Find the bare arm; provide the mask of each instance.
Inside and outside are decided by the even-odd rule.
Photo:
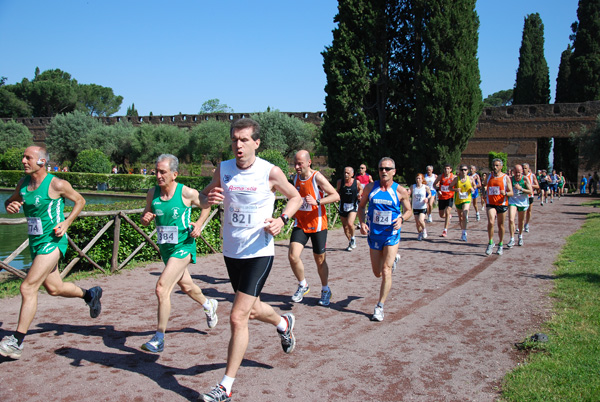
[[[50,183],[49,196],[53,198],[54,195],[71,200],[75,204],[69,216],[62,222],[57,224],[54,229],[56,237],[61,237],[66,233],[69,227],[83,209],[86,203],[84,197],[72,188],[71,184],[65,180],[62,180],[54,177]]]
[[[270,170],[269,181],[272,189],[274,189],[278,191],[288,199],[285,207],[282,212],[282,215],[286,215],[290,218],[294,216],[302,204],[302,199],[299,193],[293,185],[288,181],[286,176],[280,168],[274,165]],[[279,217],[275,218],[269,217],[266,221],[267,224],[265,230],[270,234],[274,236],[280,233],[281,229],[284,225],[283,219]]]
[[[367,204],[368,200],[368,196],[373,188],[373,184],[369,183],[365,188],[363,192],[364,197],[361,197],[360,202],[358,208],[358,214],[360,225],[360,232],[364,235],[368,233],[368,227],[366,224],[365,219],[366,215],[365,208]]]
[[[24,180],[23,177],[18,183],[15,190],[11,195],[5,202],[4,204],[6,211],[10,214],[14,214],[19,212],[20,208],[23,204],[23,200],[20,194],[20,190]]]
[[[190,206],[200,207],[201,208],[200,193],[196,190],[184,185],[182,193],[185,205],[188,205],[188,201]],[[196,222],[191,223],[193,229],[190,233],[190,237],[196,238],[200,236],[204,223],[207,219],[210,213],[210,207],[206,207],[201,209],[201,214]]]
[[[142,213],[141,218],[141,222],[143,226],[148,226],[152,221],[155,217],[155,214],[152,213],[151,204],[152,200],[154,197],[155,188],[153,188],[148,191],[146,199],[146,205],[144,210]]]
[[[223,189],[220,182],[220,163],[215,170],[211,183],[200,192],[200,199],[202,208],[208,207],[212,205],[218,204],[224,201]]]
[[[408,219],[412,216],[412,207],[410,203],[409,198],[408,191],[403,187],[399,185],[397,189],[397,194],[402,205],[403,214],[399,215],[394,222],[394,229],[400,229],[404,221]]]
[[[340,200],[339,194],[327,179],[318,171],[316,175],[316,180],[318,185],[327,195],[320,200],[320,204],[322,205],[336,202]],[[309,195],[307,198],[307,202],[311,205],[318,205],[315,199]]]

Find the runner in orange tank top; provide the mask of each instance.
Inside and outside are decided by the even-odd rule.
[[[433,185],[435,188],[439,190],[438,195],[438,203],[439,217],[445,219],[444,229],[441,236],[446,238],[451,216],[450,214],[453,206],[454,191],[451,188],[451,184],[455,177],[452,171],[452,166],[447,163],[444,167],[444,173],[438,176]]]
[[[495,158],[492,163],[493,171],[489,174],[485,184],[487,201],[488,233],[488,244],[486,250],[486,255],[492,255],[494,245],[493,241],[494,225],[497,217],[498,225],[498,232],[499,240],[497,254],[502,256],[503,252],[503,239],[505,231],[504,223],[508,206],[508,197],[513,196],[512,184],[509,176],[502,172],[503,162],[500,158]]]
[[[339,201],[340,197],[337,191],[321,173],[310,168],[312,163],[308,151],[302,150],[296,154],[294,161],[296,173],[293,183],[302,198],[303,203],[295,216],[295,221],[290,240],[288,256],[292,270],[299,283],[298,287],[292,298],[292,302],[300,302],[310,289],[305,278],[304,266],[300,256],[307,242],[311,239],[313,254],[316,263],[322,286],[321,296],[318,304],[324,306],[330,305],[331,291],[328,285],[328,276],[329,272],[326,260],[327,218],[325,205]]]

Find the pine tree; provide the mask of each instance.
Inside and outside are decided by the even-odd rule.
[[[600,100],[600,0],[580,0],[577,13],[578,17],[578,22],[576,25],[573,52],[570,59],[569,94],[569,102],[581,102],[595,100]]]
[[[550,93],[549,70],[544,54],[544,27],[539,13],[534,13],[528,15],[525,19],[516,80],[513,97],[513,105],[526,104],[548,104],[550,100]]]

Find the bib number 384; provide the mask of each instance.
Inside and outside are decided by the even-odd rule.
[[[157,226],[157,235],[158,239],[157,244],[178,244],[178,230],[177,226]]]

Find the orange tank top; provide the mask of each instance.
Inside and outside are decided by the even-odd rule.
[[[327,229],[327,219],[325,206],[310,205],[304,199],[307,195],[311,195],[314,199],[322,199],[324,195],[322,191],[319,188],[316,180],[317,170],[311,176],[304,180],[301,179],[299,175],[295,176],[293,183],[303,199],[303,204],[295,215],[295,222],[294,226],[300,228],[307,233],[314,233]]]
[[[455,177],[453,173],[452,173],[448,176],[442,175],[442,177],[439,182],[440,186],[440,193],[437,197],[441,200],[445,200],[450,199],[454,197],[454,193],[455,192],[450,189],[450,185]]]
[[[508,198],[506,195],[502,195],[501,192],[502,191],[506,192],[507,188],[507,181],[510,180],[508,175],[501,173],[497,178],[491,172],[488,177],[487,186],[487,204],[498,206],[508,206]]]

